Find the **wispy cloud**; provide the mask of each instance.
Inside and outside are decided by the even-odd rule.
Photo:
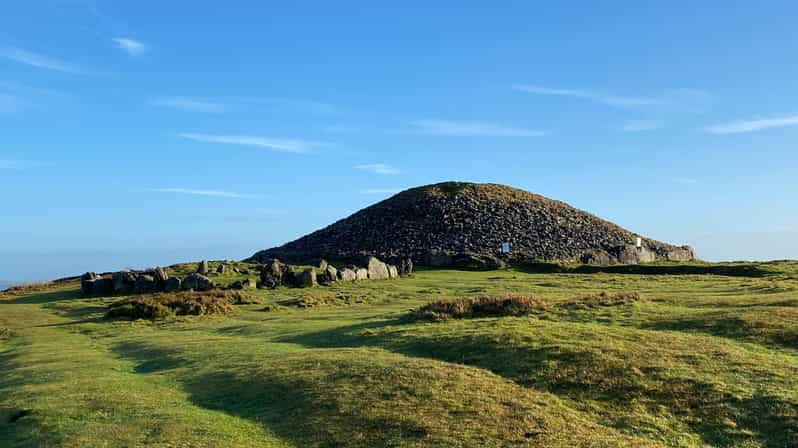
[[[360,191],[361,193],[366,194],[395,194],[404,190],[401,188],[375,188],[371,189],[365,189]]]
[[[71,64],[55,59],[36,53],[12,47],[0,47],[0,57],[31,66],[46,69],[71,73],[78,73],[81,71],[78,68]]]
[[[663,122],[652,120],[629,120],[623,124],[621,129],[625,132],[642,132],[654,130],[659,129],[663,126]]]
[[[372,173],[385,175],[396,174],[400,172],[399,169],[388,164],[380,163],[375,163],[371,164],[363,164],[355,166],[356,169],[373,172]]]
[[[793,126],[798,126],[798,115],[771,118],[744,120],[723,124],[706,127],[704,131],[714,134],[729,134],[753,132],[773,128]]]
[[[632,108],[644,106],[663,104],[662,98],[648,97],[641,97],[623,96],[580,90],[551,88],[534,85],[518,84],[510,86],[515,90],[527,93],[543,95],[573,97],[598,102],[610,106],[618,108]]]
[[[454,136],[473,136],[496,137],[537,137],[545,135],[545,132],[523,128],[509,127],[493,123],[471,122],[459,122],[444,120],[417,120],[410,123],[417,131],[430,134]]]
[[[112,39],[116,46],[127,53],[132,56],[138,56],[145,53],[149,50],[149,47],[145,44],[139,41],[130,38],[122,37],[118,37]]]
[[[151,188],[146,191],[162,193],[169,193],[191,195],[205,196],[227,198],[252,198],[257,197],[256,195],[244,194],[235,192],[220,190],[194,189],[186,188]]]
[[[151,104],[156,106],[176,109],[193,112],[214,113],[221,113],[225,111],[225,107],[224,104],[207,100],[181,97],[171,97],[167,98],[159,98],[151,101]]]
[[[295,153],[304,153],[308,152],[315,147],[328,145],[326,143],[294,139],[277,139],[264,137],[252,136],[222,135],[215,135],[192,133],[180,133],[180,137],[191,140],[200,142],[250,146],[258,147],[276,151]]]
[[[569,89],[562,89],[523,84],[515,84],[510,87],[517,91],[531,94],[568,97],[586,100],[595,102],[619,109],[633,109],[640,108],[655,109],[661,111],[676,110],[683,112],[702,113],[711,107],[711,94],[699,89],[685,88],[670,89],[656,95],[646,96],[625,96],[592,91]]]

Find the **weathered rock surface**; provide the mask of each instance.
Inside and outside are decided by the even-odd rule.
[[[413,260],[409,258],[405,258],[401,260],[399,267],[399,272],[400,276],[407,276],[412,274],[413,270]]]
[[[366,261],[366,268],[368,272],[368,278],[374,280],[379,280],[386,279],[390,278],[388,268],[386,264],[375,257],[368,257]]]
[[[197,273],[193,273],[185,277],[182,282],[182,290],[207,291],[213,289],[214,285],[212,281],[207,277],[201,274]]]
[[[93,295],[102,296],[110,295],[114,293],[114,280],[109,277],[100,277],[95,280],[93,286]]]
[[[354,269],[348,268],[343,268],[345,269],[338,270],[337,274],[340,281],[347,281],[345,282],[354,281],[357,279],[357,275]]]
[[[93,294],[94,283],[99,276],[93,272],[86,272],[80,277],[81,283],[81,292],[84,296],[88,296]]]
[[[359,281],[362,280],[368,280],[369,278],[369,272],[367,269],[363,268],[356,268],[355,271],[355,280]]]
[[[155,277],[151,275],[147,274],[141,274],[136,277],[136,281],[134,287],[134,293],[141,294],[153,292],[157,290]]]
[[[317,278],[315,270],[312,268],[307,268],[297,275],[297,286],[302,287],[311,287],[317,285]]]
[[[235,282],[231,284],[230,288],[232,289],[241,290],[248,289],[252,289],[256,287],[256,283],[254,280],[250,279],[245,279],[243,280],[235,281]]]
[[[207,260],[202,260],[202,261],[198,263],[197,271],[196,272],[200,274],[206,274],[210,272],[209,264]]]
[[[165,292],[173,292],[178,291],[182,289],[182,280],[177,277],[170,277],[165,281],[164,288]]]
[[[453,257],[453,265],[461,269],[470,270],[477,270],[479,271],[500,269],[505,267],[505,263],[500,259],[494,256],[474,254],[468,253],[470,254],[460,254]]]
[[[667,244],[643,237],[642,244],[651,255],[635,256],[627,251],[616,251],[618,255],[612,254],[615,248],[634,244],[638,235],[607,221],[558,201],[503,185],[448,182],[410,189],[364,209],[327,227],[279,247],[259,252],[251,258],[261,261],[276,257],[299,261],[320,258],[357,260],[364,256],[373,256],[388,260],[397,257],[408,257],[435,266],[450,266],[457,254],[497,255],[503,242],[510,242],[510,253],[503,256],[510,260],[578,261],[586,251],[601,250],[630,262],[651,259],[660,260],[673,259],[684,261],[694,257],[691,249]]]
[[[329,264],[326,265],[324,269],[324,276],[323,280],[326,282],[334,282],[338,280],[338,271],[333,265]]]
[[[131,292],[135,286],[136,276],[133,272],[126,270],[113,273],[112,276],[114,283],[114,292],[120,293]]]

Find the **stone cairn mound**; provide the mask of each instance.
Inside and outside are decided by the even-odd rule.
[[[327,284],[338,282],[348,282],[368,280],[382,280],[409,276],[413,270],[413,261],[409,258],[402,259],[396,264],[388,264],[375,257],[366,257],[362,267],[352,264],[337,268],[322,259],[317,266],[321,273],[317,275],[316,268],[307,268],[300,272],[296,271],[292,265],[284,263],[274,257],[261,267],[260,280],[257,285],[260,288],[275,288],[279,286],[298,287],[311,287],[320,283]]]
[[[320,258],[346,260],[372,256],[390,260],[398,256],[409,257],[420,264],[483,270],[494,269],[504,261],[527,261],[580,262],[599,265],[636,263],[661,260],[690,261],[695,257],[690,246],[675,246],[644,237],[568,204],[525,191],[502,185],[459,182],[447,182],[409,189],[359,211],[324,228],[278,247],[260,251],[252,256],[250,260],[262,263],[273,258],[295,262]],[[509,253],[500,253],[503,243],[509,243]]]

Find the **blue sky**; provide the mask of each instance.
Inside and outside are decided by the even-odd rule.
[[[795,258],[798,253],[797,169],[798,107],[798,33],[795,2],[549,2],[327,2],[30,0],[4,3],[0,22],[0,279],[22,280],[204,258],[240,258],[307,233],[407,187],[447,180],[503,183],[559,199],[657,239],[693,245],[701,257],[709,260]]]

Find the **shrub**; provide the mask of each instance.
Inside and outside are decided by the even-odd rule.
[[[245,300],[240,292],[215,291],[202,292],[159,293],[148,295],[142,295],[115,302],[110,305],[106,317],[110,318],[123,317],[133,319],[157,319],[173,316],[196,315],[223,315],[235,313],[234,303],[241,303]]]
[[[441,320],[451,318],[471,318],[527,315],[531,313],[545,311],[547,306],[542,299],[534,297],[509,295],[499,297],[485,296],[436,301],[423,306],[411,312],[411,318],[418,320]]]
[[[627,293],[620,293],[610,294],[606,292],[588,295],[580,297],[558,304],[558,307],[571,310],[585,310],[603,307],[620,306],[634,303],[640,300],[639,294],[635,292]]]

